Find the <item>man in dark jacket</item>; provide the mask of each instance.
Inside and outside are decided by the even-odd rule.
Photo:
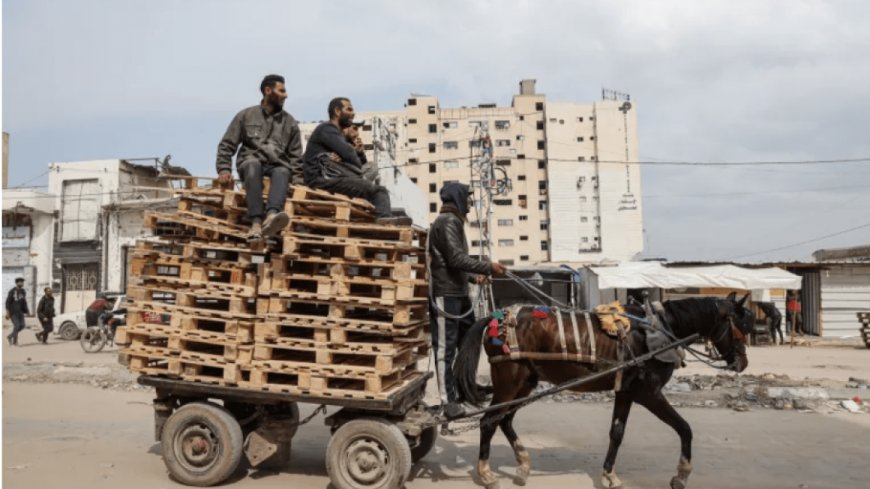
[[[430,322],[439,390],[445,415],[450,419],[462,416],[464,411],[458,398],[453,369],[453,360],[464,335],[474,322],[473,308],[469,295],[469,284],[472,280],[482,284],[488,275],[503,275],[507,270],[504,265],[484,259],[477,259],[470,257],[464,227],[469,208],[469,186],[458,183],[446,183],[439,193],[443,204],[439,215],[430,228],[429,235],[430,277]]]
[[[351,101],[344,97],[337,97],[330,101],[328,108],[330,119],[316,128],[309,138],[304,156],[304,176],[306,185],[353,197],[364,198],[374,205],[378,223],[410,225],[412,221],[406,217],[392,217],[390,196],[386,188],[363,178],[364,170],[360,155],[361,146],[356,148],[346,140],[343,130],[353,126],[354,110]]]
[[[301,156],[302,152],[300,132],[296,120],[282,108],[287,95],[283,76],[269,75],[262,80],[260,88],[263,97],[260,104],[243,110],[234,117],[219,145],[216,164],[220,182],[226,185],[232,185],[232,158],[237,152],[236,165],[246,193],[248,217],[253,221],[249,239],[254,240],[279,233],[289,222],[289,217],[283,211],[290,181],[295,184],[303,183]],[[271,182],[264,216],[262,193],[263,189],[263,179],[268,176]]]
[[[53,292],[49,286],[44,289],[44,295],[40,300],[37,309],[37,316],[42,326],[43,331],[36,334],[37,340],[46,345],[49,335],[53,330],[53,319],[55,315]]]
[[[758,306],[765,314],[769,322],[770,335],[774,344],[776,344],[776,333],[779,332],[780,344],[784,343],[783,333],[781,327],[782,319],[782,315],[772,302],[755,302]]]
[[[30,314],[27,303],[26,296],[26,292],[24,288],[24,279],[19,277],[15,281],[16,287],[10,290],[5,303],[6,309],[6,317],[12,321],[13,327],[12,332],[6,337],[10,345],[18,345],[18,333],[25,328],[25,316]]]

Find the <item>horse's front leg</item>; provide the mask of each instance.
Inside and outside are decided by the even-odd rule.
[[[608,489],[622,488],[622,483],[613,469],[616,457],[624,435],[628,416],[633,402],[629,394],[625,392],[617,392],[613,409],[612,422],[610,430],[610,442],[602,473],[602,486]]]
[[[652,413],[675,430],[680,437],[681,441],[681,456],[677,468],[677,475],[672,478],[670,485],[672,489],[686,489],[688,478],[692,470],[691,459],[692,429],[688,423],[670,404],[660,391],[655,395],[636,400],[643,405]]]

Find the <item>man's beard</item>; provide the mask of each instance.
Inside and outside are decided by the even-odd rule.
[[[338,121],[341,128],[346,128],[351,127],[353,123],[351,117],[343,116],[341,116]]]
[[[270,97],[267,102],[270,106],[271,107],[276,110],[281,110],[283,107],[283,102],[284,101],[279,98],[275,97]]]

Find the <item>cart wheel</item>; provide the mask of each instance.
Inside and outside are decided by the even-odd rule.
[[[438,437],[438,426],[432,426],[424,429],[421,434],[419,444],[411,450],[412,463],[416,463],[423,459],[432,449],[435,445]]]
[[[197,486],[211,486],[224,481],[236,470],[242,457],[243,447],[242,431],[237,421],[226,409],[210,403],[195,402],[184,405],[171,415],[164,426],[161,441],[164,462],[172,477],[183,484]]]
[[[338,489],[389,489],[402,487],[409,474],[411,467],[411,452],[408,442],[397,426],[385,420],[374,418],[360,418],[346,423],[339,428],[330,440],[327,448],[326,467],[332,483]]]

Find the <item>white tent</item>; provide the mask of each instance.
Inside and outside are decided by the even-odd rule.
[[[590,267],[592,271],[598,278],[598,289],[607,289],[662,288],[667,289],[694,287],[716,287],[748,290],[771,289],[801,289],[801,277],[776,267],[762,268],[744,268],[733,265],[719,265],[688,267],[667,267],[658,262],[624,262],[616,266]]]

